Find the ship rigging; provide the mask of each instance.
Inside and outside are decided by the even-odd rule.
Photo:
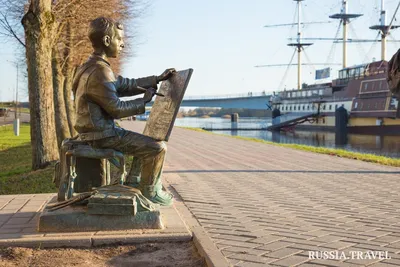
[[[379,31],[381,38],[380,40],[358,39],[348,38],[348,27],[352,20],[356,19],[364,15],[363,14],[351,13],[348,12],[349,6],[349,0],[342,0],[341,12],[330,16],[328,18],[340,20],[339,28],[342,27],[342,38],[337,38],[338,31],[334,38],[328,38],[324,37],[316,38],[303,38],[301,28],[303,25],[331,23],[333,21],[303,22],[301,17],[302,5],[303,0],[293,0],[296,4],[297,14],[296,18],[297,22],[293,23],[265,25],[266,28],[290,26],[297,26],[297,34],[296,38],[289,38],[289,40],[296,40],[287,45],[295,48],[294,54],[292,56],[289,64],[272,64],[256,65],[257,68],[266,67],[281,67],[286,66],[287,68],[279,88],[281,88],[286,77],[290,66],[297,66],[297,89],[302,90],[302,66],[327,66],[342,65],[342,69],[348,67],[347,61],[348,55],[348,43],[356,43],[381,42],[381,60],[386,60],[387,48],[387,42],[398,42],[395,40],[387,40],[387,37],[390,35],[391,31],[400,27],[399,25],[394,25],[395,18],[400,6],[400,1],[398,4],[391,20],[389,24],[387,24],[387,13],[385,7],[385,1],[381,0],[380,15],[379,24],[370,27],[370,29]],[[302,53],[304,53],[307,58],[304,48],[314,45],[311,41],[333,41],[333,43],[342,43],[342,63],[334,63],[330,62],[324,63],[304,63],[302,60]],[[297,64],[292,64],[293,59],[296,52],[297,52]]]
[[[333,130],[337,132],[348,132],[366,134],[400,134],[400,118],[398,117],[399,101],[390,93],[386,79],[388,64],[386,57],[386,50],[387,38],[393,30],[400,27],[393,24],[400,5],[400,1],[389,24],[387,24],[385,1],[381,0],[380,15],[380,23],[369,28],[377,31],[380,36],[381,48],[381,60],[353,66],[347,66],[347,46],[349,42],[368,42],[377,40],[359,39],[348,39],[347,29],[352,21],[362,16],[361,14],[348,13],[348,0],[341,0],[341,12],[330,16],[330,18],[340,20],[339,26],[335,38],[302,38],[301,25],[308,24],[301,21],[301,5],[304,0],[294,0],[297,5],[297,35],[295,41],[287,44],[295,49],[291,62],[296,52],[298,56],[297,65],[297,89],[280,91],[271,98],[271,105],[273,109],[273,124],[269,129],[274,130],[282,130],[292,127],[319,130]],[[328,82],[302,86],[301,73],[301,66],[306,64],[302,62],[302,53],[306,54],[304,48],[314,44],[306,41],[315,41],[318,40],[332,40],[336,43],[343,42],[342,68],[339,72],[339,77]],[[343,30],[343,38],[337,38],[341,26]],[[262,65],[256,67],[270,67],[275,65]],[[322,78],[329,78],[324,73]]]

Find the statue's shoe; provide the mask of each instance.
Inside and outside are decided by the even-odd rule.
[[[144,196],[154,203],[157,204],[164,206],[171,206],[173,203],[173,195],[170,193],[160,189],[155,192],[155,195],[153,192],[149,194],[149,192],[142,192]]]

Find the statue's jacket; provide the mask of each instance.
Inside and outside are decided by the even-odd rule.
[[[115,77],[108,61],[97,55],[91,55],[86,63],[79,67],[75,75],[72,89],[75,97],[76,115],[76,121],[74,127],[83,140],[97,140],[115,135],[115,126],[114,119],[122,118],[145,113],[145,104],[142,98],[125,101],[120,100],[120,97],[137,95],[144,92],[136,87],[150,88],[149,87],[157,88],[157,76],[152,76],[136,79],[130,79],[119,76]]]

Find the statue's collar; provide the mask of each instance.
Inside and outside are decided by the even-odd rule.
[[[96,54],[92,54],[89,59],[92,60],[98,61],[102,61],[108,65],[110,66],[110,64],[106,59],[101,56]]]

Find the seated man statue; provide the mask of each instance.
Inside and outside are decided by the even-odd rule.
[[[74,78],[73,91],[75,96],[76,116],[75,128],[79,134],[81,140],[87,141],[93,148],[110,148],[135,157],[135,163],[132,168],[139,162],[140,181],[139,188],[144,196],[154,203],[165,205],[171,205],[173,199],[172,195],[162,190],[161,177],[166,151],[166,146],[165,142],[155,140],[147,136],[120,128],[115,125],[114,119],[128,117],[145,112],[145,104],[151,101],[156,91],[157,85],[160,81],[167,80],[176,70],[168,69],[159,76],[152,76],[136,79],[130,79],[119,76],[115,77],[107,58],[116,58],[124,47],[124,33],[122,25],[109,18],[100,17],[90,23],[89,35],[94,51],[87,61],[77,71]],[[136,95],[144,93],[143,98],[126,101],[121,101],[119,97]],[[130,173],[136,173],[132,169]]]

